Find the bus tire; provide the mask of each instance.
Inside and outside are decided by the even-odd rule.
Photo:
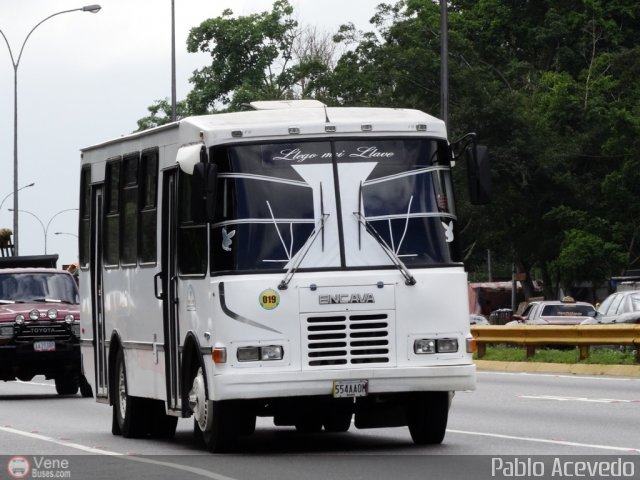
[[[349,398],[350,399],[335,399],[330,404],[325,407],[323,417],[323,425],[326,432],[337,433],[343,433],[348,431],[351,426],[354,404],[353,399]]]
[[[234,426],[234,418],[230,403],[222,401],[208,401],[208,413],[211,417],[210,426],[205,430],[201,432],[204,443],[208,451],[214,453],[223,453],[232,451],[237,441],[238,433]]]
[[[80,375],[79,382],[80,392],[83,398],[92,398],[93,396],[93,392],[91,386],[84,375]]]
[[[429,445],[442,443],[445,435],[448,418],[449,404],[449,393],[444,391],[438,391],[434,392],[420,392],[411,394],[407,403],[407,422],[412,439],[416,445]]]
[[[207,394],[203,370],[200,366],[196,372],[189,395],[189,405],[194,417],[194,435],[197,441],[203,442],[208,450],[214,453],[220,453],[229,451],[234,443],[238,433],[234,427],[233,402],[225,401],[211,401]]]
[[[55,377],[55,384],[56,392],[60,395],[73,395],[77,394],[79,387],[79,383],[77,374],[71,374],[73,375]]]
[[[324,420],[323,423],[325,431],[333,433],[343,433],[348,431],[351,425],[352,419],[352,412],[347,412],[339,411],[337,412],[332,412],[327,415]]]
[[[296,431],[300,433],[317,433],[322,430],[323,422],[321,417],[310,412],[302,413],[302,416],[296,420],[295,425]]]
[[[125,438],[135,438],[144,434],[145,426],[147,425],[145,408],[144,410],[142,399],[128,395],[126,370],[123,351],[120,349],[117,354],[115,364],[115,377],[114,381],[115,389],[115,394],[113,408],[113,419],[116,424],[117,429]],[[112,426],[112,433],[115,427]]]
[[[149,427],[151,436],[155,438],[168,439],[174,438],[178,421],[178,416],[166,415],[164,402],[160,400],[149,400],[150,403],[149,408],[150,418]]]

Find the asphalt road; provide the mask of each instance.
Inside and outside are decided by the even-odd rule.
[[[426,478],[438,472],[446,478],[492,477],[490,462],[495,456],[515,456],[521,458],[540,455],[555,457],[569,455],[614,458],[631,458],[636,464],[635,474],[640,475],[640,378],[594,377],[486,372],[478,372],[478,389],[473,392],[459,392],[453,401],[446,438],[442,446],[418,447],[412,444],[407,428],[363,430],[352,429],[346,434],[299,434],[293,428],[273,426],[271,419],[259,419],[256,433],[242,442],[240,452],[228,455],[212,455],[203,450],[192,438],[192,419],[180,419],[174,441],[129,439],[110,435],[111,409],[90,399],[56,396],[53,384],[38,377],[31,382],[0,382],[0,479],[6,464],[15,456],[24,456],[33,468],[43,470],[43,460],[57,461],[57,478],[214,478],[218,480],[272,478],[285,479],[372,478]],[[71,463],[59,465],[64,459]]]

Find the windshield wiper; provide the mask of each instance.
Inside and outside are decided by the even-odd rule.
[[[285,276],[278,285],[278,290],[286,290],[290,282],[300,265],[316,239],[321,232],[323,232],[326,220],[329,216],[329,214],[322,213],[320,219],[315,226],[313,230],[303,246],[298,252],[286,273]]]
[[[401,260],[397,254],[391,249],[380,235],[375,229],[360,212],[353,212],[353,213],[360,225],[364,226],[365,230],[373,237],[398,269],[404,278],[406,285],[415,285],[416,281],[409,270]]]
[[[36,298],[32,300],[32,302],[53,303],[54,303],[74,304],[73,303],[67,300],[58,299],[44,298]]]

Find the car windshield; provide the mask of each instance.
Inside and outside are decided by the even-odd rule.
[[[584,317],[593,316],[594,308],[588,305],[578,305],[573,304],[569,305],[545,305],[540,316],[545,317],[565,317],[563,316],[572,317]]]
[[[211,227],[211,245],[212,271],[285,270],[296,263],[297,252],[307,252],[299,264],[301,269],[374,266],[392,266],[393,262],[380,245],[381,241],[410,268],[456,263],[460,260],[454,239],[455,214],[447,145],[444,141],[416,139],[351,139],[346,140],[246,145],[214,148],[211,153],[219,167],[219,177],[216,220]]]
[[[31,272],[27,273],[4,273],[0,274],[0,302],[23,302],[41,302],[48,301],[75,304],[79,304],[79,297],[77,287],[72,277],[66,273],[44,272]]]

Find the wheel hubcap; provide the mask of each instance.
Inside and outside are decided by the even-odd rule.
[[[194,418],[203,432],[206,429],[208,416],[208,410],[204,380],[201,367],[193,381],[193,384],[189,394],[189,405],[194,415]]]
[[[127,403],[126,382],[124,368],[120,365],[118,380],[118,396],[120,411],[123,417],[125,416],[126,412]]]

